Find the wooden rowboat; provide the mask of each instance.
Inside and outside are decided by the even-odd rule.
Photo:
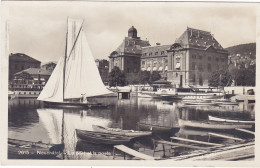
[[[147,136],[152,134],[152,132],[148,131],[141,131],[129,130],[125,130],[114,128],[110,128],[97,125],[92,125],[92,127],[94,130],[95,131],[107,133],[122,135],[127,136],[134,137]]]
[[[255,121],[249,121],[237,120],[227,119],[211,116],[209,114],[208,118],[209,116],[209,120],[214,121],[218,121],[229,122],[233,123],[231,122],[236,123],[244,123],[251,124],[255,124]]]
[[[115,145],[128,143],[134,137],[130,137],[128,136],[115,134],[99,132],[89,131],[82,130],[76,129],[76,133],[78,138],[84,141],[85,141],[98,144],[104,144]]]
[[[219,121],[197,121],[185,120],[179,119],[179,126],[182,127],[191,127],[195,128],[210,129],[215,129],[220,130],[231,129],[242,128],[249,129],[253,126],[251,124],[239,123],[231,123]]]

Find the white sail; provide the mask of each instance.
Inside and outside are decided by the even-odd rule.
[[[81,20],[77,20],[69,19],[68,22],[67,48],[67,54],[65,74],[64,87],[64,98],[67,99],[76,98],[80,98],[84,95],[86,97],[90,97],[107,94],[111,93],[104,85],[101,78],[93,57],[84,32],[82,27],[83,21]],[[38,98],[38,100],[58,102],[63,102],[63,78],[64,56],[59,61],[54,71],[46,85]]]

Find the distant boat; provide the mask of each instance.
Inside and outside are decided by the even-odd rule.
[[[218,121],[199,121],[185,120],[179,119],[179,126],[182,127],[191,127],[195,128],[210,129],[215,129],[219,130],[230,129],[243,128],[248,129],[252,128],[252,126],[251,124],[237,123],[230,123]]]
[[[151,124],[139,122],[138,125],[138,126],[141,130],[145,130],[149,131],[147,130],[154,132],[168,132],[172,130],[174,128],[172,127],[159,125],[153,124]]]
[[[97,125],[92,125],[92,129],[93,127],[94,131],[97,131],[107,133],[122,135],[127,136],[133,137],[137,137],[151,135],[152,133],[153,132],[147,131],[141,131],[129,130],[125,130],[114,128],[110,128]]]
[[[207,101],[203,100],[188,101],[187,100],[183,102],[185,103],[183,104],[190,105],[201,105],[205,106],[205,105],[209,106],[212,105],[210,106],[218,105],[218,103],[213,102],[206,100]]]
[[[77,106],[89,108],[98,107],[104,107],[105,105],[98,103],[94,103],[88,102],[87,98],[92,97],[113,93],[104,86],[104,85],[101,79],[98,69],[96,65],[86,38],[85,34],[83,30],[83,20],[72,19],[68,19],[67,26],[66,44],[65,51],[65,55],[60,58],[56,66],[47,83],[40,94],[38,100],[44,101],[44,103],[50,106],[60,106],[73,107]]]
[[[151,94],[145,93],[138,93],[138,97],[145,98],[154,98],[159,96]]]
[[[239,120],[227,119],[211,116],[209,114],[208,118],[209,116],[209,120],[214,121],[221,121],[225,122],[240,123],[255,124],[255,121],[247,121]]]
[[[114,145],[125,144],[129,142],[131,142],[129,141],[135,137],[131,137],[123,135],[114,134],[101,132],[89,131],[82,130],[76,129],[76,133],[78,138],[84,141],[85,141],[97,144],[105,144]]]
[[[63,152],[64,146],[63,144],[48,144],[40,142],[36,142],[20,140],[8,138],[8,159],[51,159],[55,159],[57,155],[61,154]]]

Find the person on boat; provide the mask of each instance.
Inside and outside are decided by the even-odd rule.
[[[84,103],[88,103],[87,99],[86,94],[82,94],[81,102]]]

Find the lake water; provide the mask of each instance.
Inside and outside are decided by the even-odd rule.
[[[183,102],[169,102],[156,99],[132,97],[129,100],[123,99],[118,100],[115,96],[110,98],[99,98],[99,101],[112,105],[106,109],[95,109],[91,110],[73,109],[61,109],[45,108],[42,102],[32,99],[19,99],[9,100],[8,125],[8,137],[21,140],[32,141],[41,141],[45,143],[57,144],[61,143],[64,137],[65,151],[65,155],[64,159],[112,159],[113,146],[107,145],[95,144],[83,141],[77,139],[75,129],[79,129],[93,131],[92,124],[103,126],[131,130],[138,130],[151,129],[152,125],[156,125],[173,128],[169,131],[155,132],[150,136],[134,139],[129,146],[133,149],[151,156],[165,157],[166,158],[192,152],[193,149],[178,147],[173,149],[169,146],[166,146],[166,150],[162,152],[162,145],[154,146],[153,139],[161,139],[170,141],[170,137],[174,136],[196,140],[218,143],[231,143],[234,141],[221,138],[211,137],[207,134],[208,130],[179,128],[178,119],[204,121],[208,120],[208,115],[216,116],[226,118],[231,118],[243,120],[254,120],[255,115],[254,108],[254,103],[248,104],[241,103],[231,106],[183,106]],[[232,132],[221,132],[228,135],[239,137],[246,139],[251,138],[246,134],[242,134],[233,130]],[[120,153],[116,153],[116,159],[124,159]],[[149,127],[143,127],[142,124],[144,124]]]

